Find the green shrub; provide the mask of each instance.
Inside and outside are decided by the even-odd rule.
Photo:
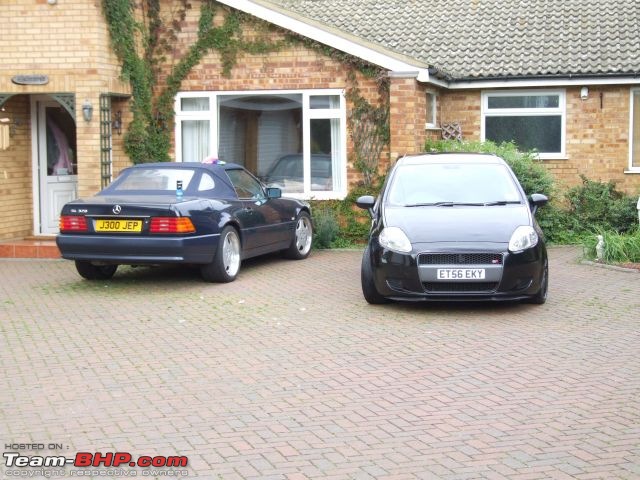
[[[339,227],[337,217],[335,211],[328,205],[319,206],[316,208],[312,208],[312,214],[314,226],[313,247],[321,249],[331,248],[339,233]]]
[[[581,175],[582,184],[572,188],[565,195],[569,205],[568,213],[574,218],[574,227],[577,231],[592,232],[596,230],[610,231],[624,233],[635,229],[638,223],[636,205],[636,199],[617,190],[614,181],[604,182],[592,181]]]
[[[599,230],[598,234],[602,235],[604,240],[603,261],[607,263],[625,263],[629,262],[636,263],[640,263],[640,229],[637,228],[635,231],[624,234],[616,233],[618,232]],[[590,259],[597,259],[596,247],[598,240],[595,233],[587,238],[583,244],[585,256]]]

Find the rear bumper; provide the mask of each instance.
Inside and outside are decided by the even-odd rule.
[[[55,240],[63,258],[71,260],[78,260],[117,264],[135,264],[183,263],[202,264],[211,263],[217,250],[220,235],[216,234],[201,236],[179,237],[143,237],[67,234],[59,234]]]

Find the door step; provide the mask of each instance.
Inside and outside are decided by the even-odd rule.
[[[61,258],[60,252],[55,242],[55,236],[49,236],[45,237],[31,237],[19,240],[0,241],[0,258]]]

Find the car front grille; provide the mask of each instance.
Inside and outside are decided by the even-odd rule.
[[[503,257],[501,253],[423,253],[418,256],[418,265],[425,265],[502,265],[503,261]]]
[[[425,291],[429,293],[489,293],[495,291],[498,285],[498,282],[423,282],[422,284]]]

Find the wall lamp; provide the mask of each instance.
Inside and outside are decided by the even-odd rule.
[[[93,107],[91,103],[87,98],[84,102],[82,107],[83,117],[86,122],[90,122],[92,118],[93,108]]]
[[[585,86],[581,88],[580,93],[580,97],[582,101],[587,100],[589,95],[589,91],[588,87]]]
[[[114,118],[112,122],[112,128],[119,136],[122,132],[122,113],[120,110],[115,113]]]

